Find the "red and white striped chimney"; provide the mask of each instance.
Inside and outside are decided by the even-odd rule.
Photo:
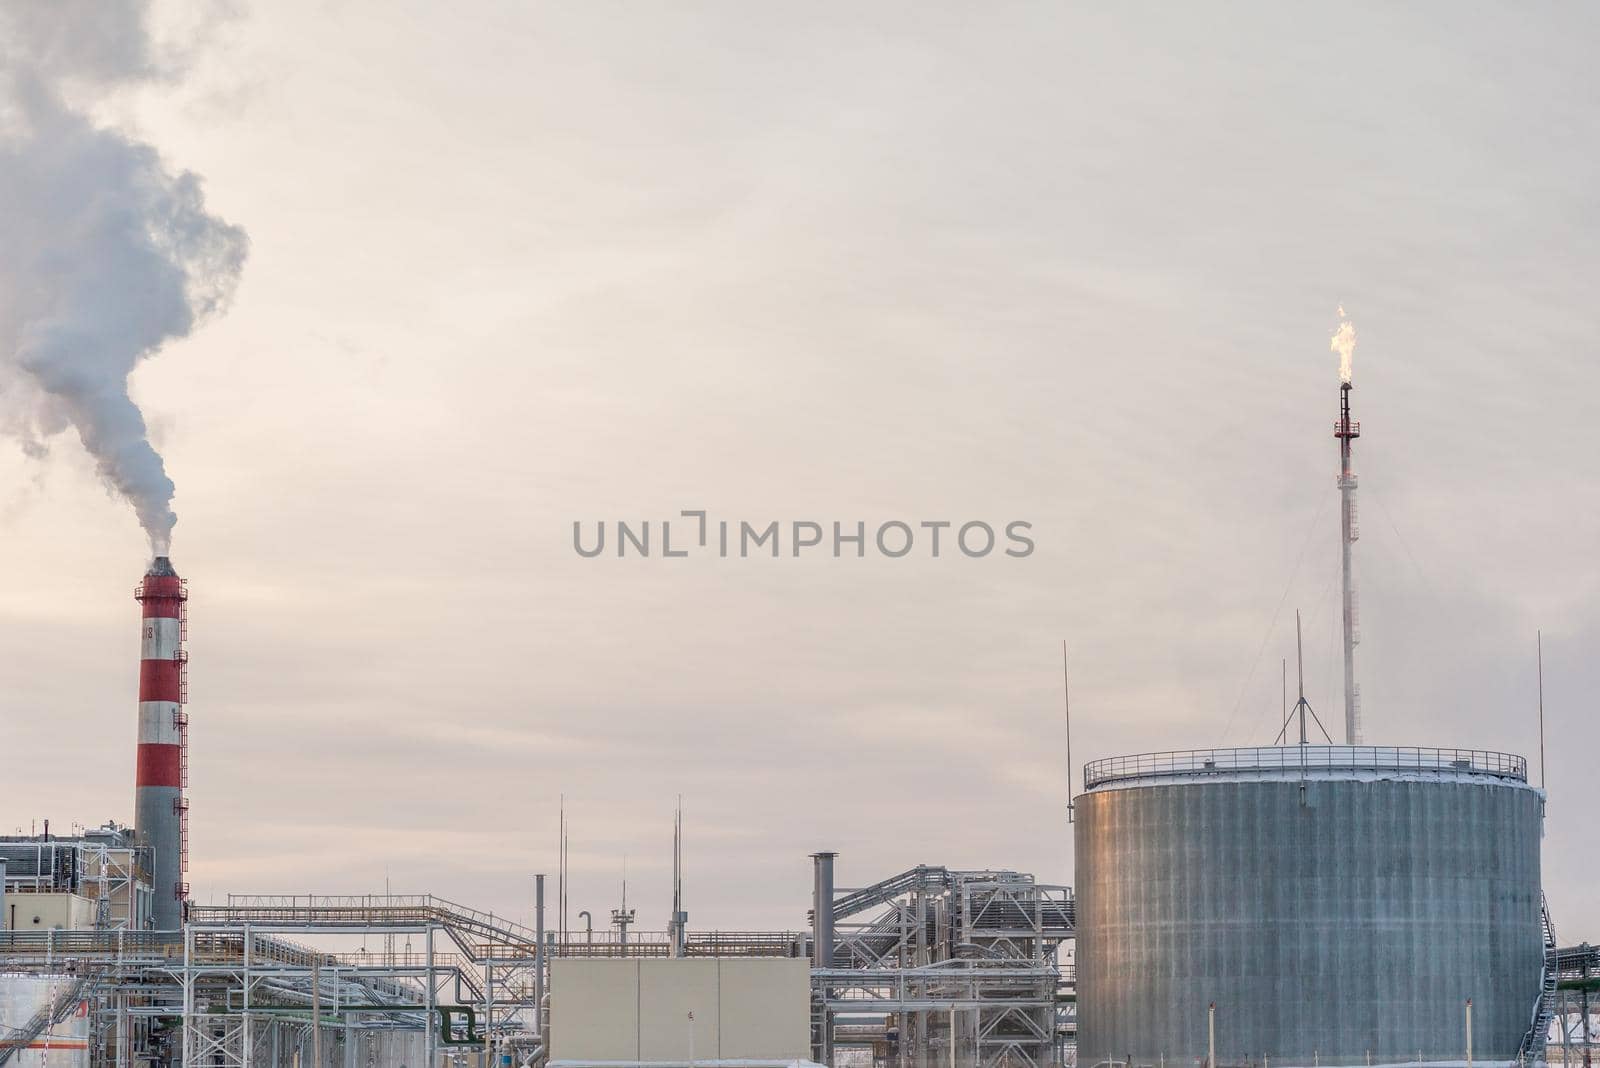
[[[182,795],[187,776],[187,719],[182,707],[186,701],[185,654],[187,588],[166,557],[156,557],[134,595],[142,607],[139,725],[136,777],[135,831],[140,845],[148,850],[153,894],[152,926],[160,931],[180,929],[187,887],[183,880],[187,859],[187,802]]]

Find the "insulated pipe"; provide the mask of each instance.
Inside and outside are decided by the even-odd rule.
[[[834,880],[833,868],[834,858],[839,854],[832,852],[820,852],[812,855],[814,862],[813,929],[813,966],[819,968],[831,968],[833,964],[834,946],[834,921],[833,914]]]
[[[837,854],[833,852],[821,852],[811,855],[814,863],[813,920],[813,951],[812,962],[814,968],[832,968],[834,955],[834,919],[833,915],[834,887],[833,861]],[[825,987],[822,992],[823,1006],[819,1014],[819,1024],[814,1043],[814,1053],[823,1065],[833,1064],[833,1020],[825,1004],[833,992]]]
[[[136,769],[135,834],[139,844],[148,850],[152,891],[152,926],[159,930],[177,930],[181,925],[184,896],[182,847],[184,815],[183,788],[183,754],[185,723],[182,713],[184,657],[182,615],[187,592],[167,557],[156,557],[134,595],[142,608],[138,743]]]

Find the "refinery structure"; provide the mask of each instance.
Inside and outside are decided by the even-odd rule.
[[[187,584],[161,555],[135,590],[141,628],[133,824],[0,837],[0,1066],[336,1066],[551,1065],[769,1066],[805,1063],[913,1068],[1116,1068],[1518,1064],[1590,1063],[1591,995],[1600,989],[1600,955],[1588,943],[1561,945],[1543,900],[1540,859],[1545,797],[1521,756],[1473,749],[1365,745],[1354,659],[1358,635],[1353,553],[1357,532],[1349,357],[1355,338],[1344,323],[1334,344],[1341,357],[1339,417],[1345,740],[1336,744],[1301,694],[1280,735],[1298,718],[1297,744],[1103,757],[1082,768],[1082,789],[1040,834],[1074,836],[1076,869],[1070,887],[1023,872],[923,865],[899,872],[874,871],[870,858],[814,853],[812,886],[796,886],[790,930],[691,929],[675,868],[673,901],[659,930],[640,929],[625,899],[606,925],[568,928],[564,880],[558,878],[547,914],[545,875],[534,876],[526,923],[431,895],[229,894],[222,903],[195,904],[188,891]]]

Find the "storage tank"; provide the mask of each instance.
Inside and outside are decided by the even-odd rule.
[[[1095,761],[1084,769],[1084,791],[1076,800],[1078,1064],[1193,1065],[1207,1056],[1208,1006],[1215,1004],[1216,1064],[1292,1066],[1463,1062],[1466,1056],[1466,1001],[1472,999],[1473,1063],[1511,1062],[1533,1020],[1542,970],[1540,847],[1543,794],[1528,784],[1525,759],[1481,751],[1305,745],[1150,754]]]
[[[89,1006],[84,996],[87,981],[80,977],[60,975],[16,974],[0,974],[0,1054],[6,1064],[15,1068],[88,1068],[90,1063]]]

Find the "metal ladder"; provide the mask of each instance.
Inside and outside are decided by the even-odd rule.
[[[1555,1014],[1559,970],[1555,959],[1556,939],[1545,896],[1541,893],[1541,924],[1544,950],[1540,993],[1534,1007],[1532,1024],[1518,1048],[1517,1058],[1522,1064],[1545,1061],[1549,1030]]]

